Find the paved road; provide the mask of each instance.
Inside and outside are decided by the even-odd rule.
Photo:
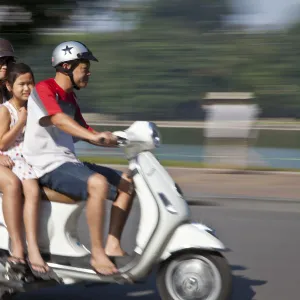
[[[300,237],[299,233],[300,225],[300,203],[296,203],[299,212],[294,212],[295,208],[290,203],[286,203],[284,211],[271,202],[261,210],[261,204],[254,205],[253,202],[237,205],[235,201],[215,204],[214,206],[194,206],[192,210],[193,219],[203,221],[208,225],[215,228],[219,237],[232,251],[226,254],[232,268],[234,276],[234,285],[233,300],[268,300],[299,299],[300,260],[299,255]],[[149,300],[159,300],[155,285],[155,277],[152,276],[146,284],[130,286],[109,285],[85,287],[79,285],[45,290],[17,297],[19,299],[70,299],[74,300],[87,299]],[[130,251],[134,237],[134,228],[137,224],[138,208],[136,206],[126,228],[123,241],[126,249]],[[82,240],[86,241],[86,229],[84,226],[80,234]],[[80,222],[84,222],[83,216]]]
[[[180,185],[187,196],[193,204],[192,215],[194,220],[200,220],[216,229],[219,237],[232,251],[226,254],[232,268],[234,276],[234,285],[233,300],[267,300],[298,299],[300,261],[298,257],[300,242],[299,231],[300,227],[299,174],[238,173],[227,171],[216,171],[189,169],[170,168],[169,171],[173,177]],[[20,299],[68,299],[77,300],[82,299],[159,300],[155,285],[155,277],[153,274],[145,284],[130,286],[109,285],[86,287],[80,285],[64,287],[49,290],[45,290],[18,297]],[[123,241],[125,249],[130,252],[133,248],[134,238],[138,222],[139,210],[135,205],[124,232]],[[87,231],[84,215],[80,219],[81,229],[79,233],[82,241],[88,244]]]

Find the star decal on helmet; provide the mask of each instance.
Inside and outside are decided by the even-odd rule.
[[[67,46],[63,49],[61,50],[64,51],[65,51],[65,55],[66,55],[68,51],[69,54],[73,54],[71,52],[71,49],[73,49],[73,47],[68,47],[68,45],[65,45]]]

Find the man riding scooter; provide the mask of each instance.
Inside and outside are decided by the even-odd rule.
[[[97,61],[91,51],[82,43],[74,41],[60,43],[54,50],[52,56],[52,65],[56,71],[55,77],[37,83],[28,101],[28,115],[23,154],[28,163],[31,164],[42,185],[78,200],[87,200],[87,221],[89,228],[91,243],[91,267],[98,273],[102,275],[111,275],[118,271],[108,256],[122,256],[126,253],[121,249],[120,242],[122,232],[132,203],[133,195],[132,181],[126,174],[103,166],[80,162],[75,154],[73,138],[82,140],[95,145],[111,147],[116,146],[116,140],[110,132],[97,132],[87,125],[81,114],[74,91],[86,87],[90,76],[90,61]],[[117,190],[117,195],[112,206],[110,228],[105,248],[103,248],[103,236],[104,202],[108,197],[111,186],[115,186]]]

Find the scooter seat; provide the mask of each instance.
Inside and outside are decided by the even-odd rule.
[[[61,203],[72,204],[78,203],[81,199],[78,199],[72,198],[68,196],[55,191],[43,186],[42,188],[41,186],[41,192],[42,200]]]

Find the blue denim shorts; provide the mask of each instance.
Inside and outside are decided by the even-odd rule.
[[[110,186],[108,198],[111,199],[115,199],[117,192],[116,188],[119,184],[121,179],[122,171],[115,170],[110,168],[86,162],[82,163],[77,163],[67,162],[60,166],[54,170],[46,174],[39,179],[40,184],[58,192],[69,196],[77,200],[87,200],[88,196],[88,191],[87,184],[89,177],[97,173],[100,174],[106,178]]]

